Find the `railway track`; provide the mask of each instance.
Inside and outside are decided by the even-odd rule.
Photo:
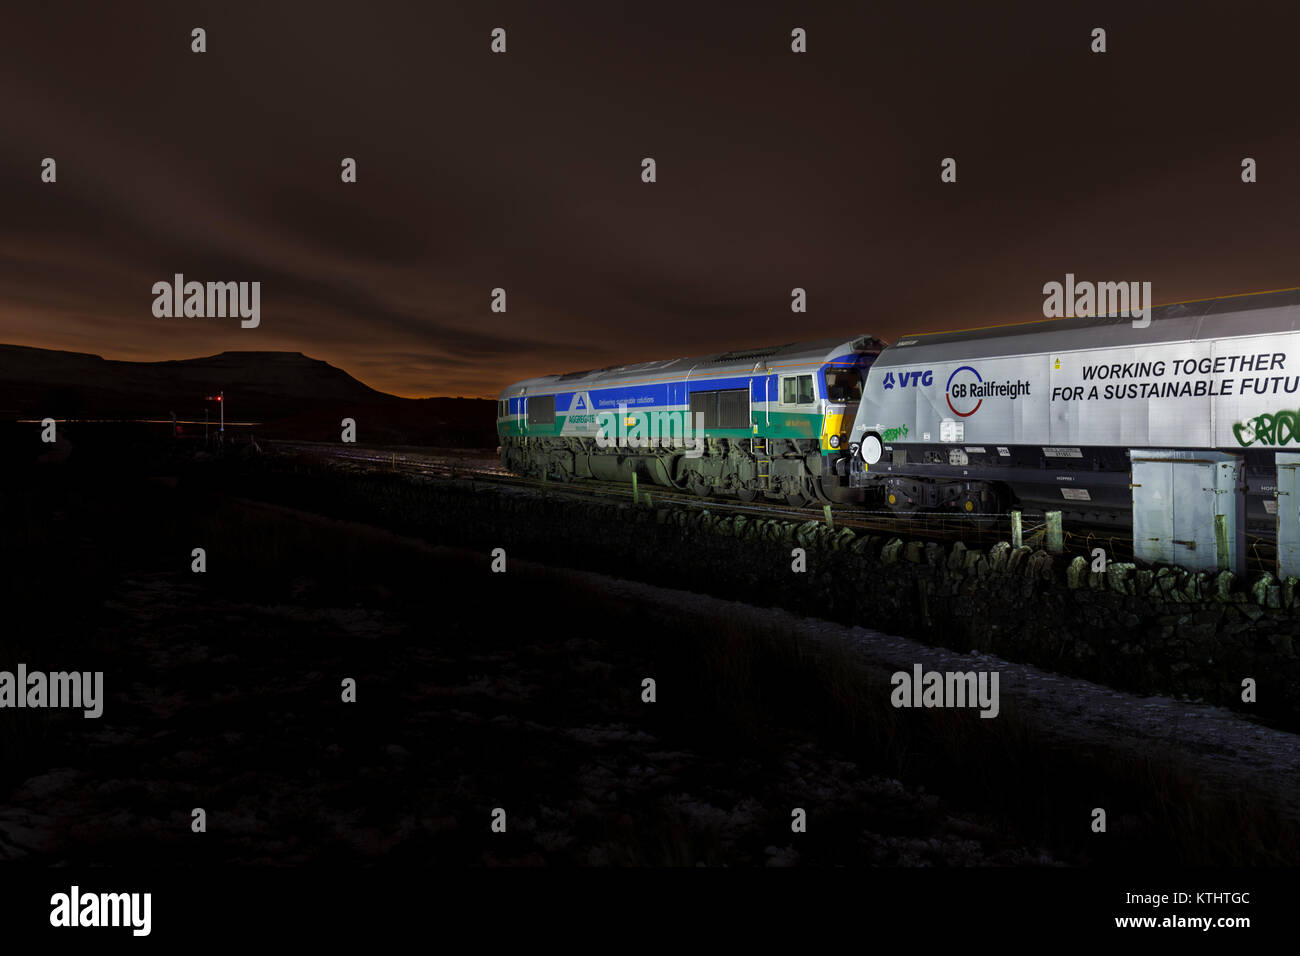
[[[388,471],[449,480],[465,480],[521,488],[570,498],[633,501],[634,489],[629,484],[588,479],[560,482],[516,475],[504,469],[494,457],[471,456],[457,450],[437,451],[390,448],[343,447],[336,443],[271,440],[263,443],[282,453],[295,454],[356,467],[364,471]],[[1011,516],[999,514],[934,514],[898,515],[891,511],[831,505],[829,518],[833,527],[879,532],[902,538],[952,542],[960,540],[968,546],[988,546],[1011,538]],[[703,497],[654,485],[641,486],[634,491],[641,501],[712,512],[722,512],[799,521],[827,521],[826,511],[821,507],[797,508],[781,503],[742,502],[719,497]],[[1103,549],[1110,560],[1132,561],[1132,538],[1110,526],[1075,525],[1064,528],[1065,554],[1090,556],[1097,547]],[[1248,538],[1249,562],[1253,570],[1272,570],[1277,555],[1271,540],[1254,534]],[[1022,531],[1024,544],[1041,547],[1046,533],[1043,515],[1026,511]]]

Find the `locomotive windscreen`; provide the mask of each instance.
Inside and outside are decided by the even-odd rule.
[[[830,401],[837,402],[859,402],[862,394],[862,376],[858,369],[854,368],[842,369],[834,369],[828,368],[825,372],[827,395]]]

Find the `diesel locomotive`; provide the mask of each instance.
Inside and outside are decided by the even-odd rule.
[[[861,500],[863,492],[850,489],[848,435],[867,374],[885,344],[867,335],[635,364],[535,378],[509,385],[498,396],[497,423],[503,466],[517,473],[565,481],[577,478],[630,481],[634,478],[701,495],[729,495],[748,502],[760,497],[796,505]]]

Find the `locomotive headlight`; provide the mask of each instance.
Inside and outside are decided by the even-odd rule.
[[[875,464],[880,461],[883,453],[883,446],[879,436],[874,433],[870,433],[863,437],[861,448],[861,455],[863,459],[868,465]]]
[[[838,449],[840,446],[840,437],[837,435],[832,435],[829,439],[828,443],[832,449]]]

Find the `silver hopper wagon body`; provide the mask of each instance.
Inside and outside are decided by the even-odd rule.
[[[852,486],[878,490],[893,510],[954,509],[971,513],[997,513],[1013,505],[1057,509],[1093,520],[1130,523],[1129,450],[1152,448],[1218,450],[1242,455],[1246,461],[1249,521],[1263,525],[1276,508],[1275,451],[1300,449],[1300,289],[1164,306],[1151,310],[1149,326],[1141,328],[1125,315],[1053,320],[979,330],[906,336],[880,353],[870,371],[850,437]]]

